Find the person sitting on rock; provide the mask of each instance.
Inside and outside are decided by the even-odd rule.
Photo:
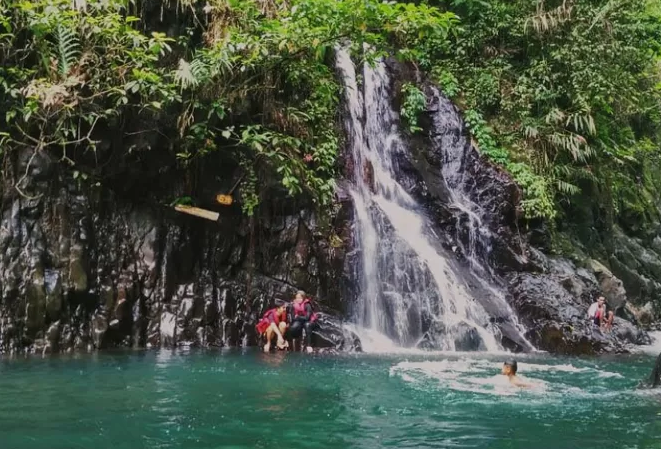
[[[614,319],[614,312],[606,309],[606,305],[604,304],[602,318],[602,325],[603,329],[607,332],[611,332]]]
[[[275,334],[277,337],[277,349],[285,349],[289,346],[287,342],[284,338],[284,335],[287,329],[287,314],[286,303],[282,302],[273,308],[265,312],[261,320],[257,323],[256,328],[259,335],[265,337],[266,341],[264,348],[264,352],[270,352],[272,339]]]
[[[522,381],[517,375],[518,367],[516,360],[512,359],[504,362],[502,369],[502,374],[506,376],[511,384],[518,387],[525,388],[531,388],[533,385],[527,383]]]
[[[293,302],[290,304],[288,318],[290,325],[287,331],[286,339],[295,339],[300,338],[305,332],[305,350],[309,353],[313,352],[311,344],[312,331],[318,326],[317,319],[317,315],[313,312],[310,299],[306,298],[305,292],[298,291]]]
[[[606,330],[610,331],[614,318],[614,314],[611,310],[607,313],[606,309],[605,298],[601,295],[597,300],[597,302],[593,303],[588,310],[588,319],[592,320],[594,324]]]

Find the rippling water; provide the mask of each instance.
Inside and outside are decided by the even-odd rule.
[[[509,448],[588,449],[661,448],[661,395],[634,390],[638,381],[649,373],[654,359],[649,355],[592,359],[528,356],[520,358],[520,373],[539,386],[529,391],[516,390],[497,376],[502,357],[479,354],[305,356],[300,354],[270,354],[239,350],[219,352],[139,352],[7,360],[0,361],[0,449],[141,448],[381,448]]]

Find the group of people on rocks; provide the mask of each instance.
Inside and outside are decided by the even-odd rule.
[[[276,339],[276,348],[282,350],[289,349],[291,340],[293,346],[294,341],[303,336],[305,352],[312,352],[311,339],[313,330],[318,326],[317,315],[313,310],[311,301],[303,291],[298,291],[293,301],[289,303],[282,301],[273,308],[266,311],[256,326],[257,332],[265,341],[263,349],[267,352],[271,351],[274,338]],[[605,296],[599,296],[596,301],[589,308],[587,314],[590,321],[599,328],[607,332],[611,332],[614,319],[614,311],[607,310]]]
[[[588,319],[594,323],[594,325],[605,331],[609,332],[611,331],[614,319],[614,312],[611,310],[607,311],[605,296],[599,296],[596,302],[591,305],[588,310]]]
[[[289,349],[291,340],[293,348],[295,341],[302,337],[305,351],[309,353],[313,351],[311,344],[312,331],[318,327],[317,315],[313,310],[311,301],[303,291],[298,291],[293,301],[289,303],[283,301],[276,304],[274,308],[267,310],[256,326],[257,332],[266,341],[263,348],[265,352],[270,352],[274,338],[276,339],[276,348],[282,350]]]

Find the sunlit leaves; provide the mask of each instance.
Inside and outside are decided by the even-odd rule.
[[[653,183],[639,181],[656,178],[645,175],[650,170],[661,171],[661,93],[657,87],[660,79],[661,29],[658,6],[646,0],[571,0],[556,2],[507,2],[499,0],[484,2],[454,0],[451,7],[463,18],[452,46],[435,54],[433,72],[440,84],[448,86],[451,93],[467,110],[465,114],[472,133],[482,152],[507,168],[524,188],[528,215],[550,218],[578,195],[592,191],[603,192],[603,197],[593,199],[600,207],[609,208],[611,200],[619,204],[618,192],[626,192],[629,206],[633,203],[631,192],[652,187]],[[639,151],[639,142],[646,139],[653,142],[651,151]],[[510,156],[504,158],[502,148],[506,148]]]
[[[3,116],[10,131],[3,139],[15,146],[31,145],[35,139],[44,147],[58,147],[71,167],[77,162],[65,155],[70,148],[95,146],[91,136],[99,123],[112,132],[128,117],[168,123],[160,132],[169,141],[178,165],[190,170],[198,160],[222,151],[224,158],[240,164],[245,173],[241,186],[244,211],[251,215],[258,203],[260,188],[276,179],[293,195],[304,194],[319,205],[332,202],[340,142],[337,121],[341,86],[328,62],[336,45],[352,45],[355,57],[370,61],[380,56],[394,54],[420,64],[430,48],[447,48],[447,38],[457,21],[456,15],[428,5],[378,0],[297,0],[266,2],[249,0],[215,1],[186,0],[162,6],[176,8],[178,24],[188,28],[180,35],[173,35],[179,27],[171,27],[167,35],[128,13],[142,16],[141,5],[123,0],[8,0],[0,5],[0,82],[4,91],[9,92]],[[424,104],[424,95],[410,86],[403,112],[408,118],[411,131],[417,129],[416,118]],[[135,157],[132,146],[125,151]]]
[[[401,88],[403,99],[400,109],[400,115],[404,121],[410,133],[412,134],[423,129],[418,124],[418,120],[420,113],[426,108],[426,98],[423,92],[416,86],[410,83],[405,83]]]
[[[328,65],[330,53],[338,45],[352,45],[356,56],[367,60],[397,52],[415,54],[415,47],[428,38],[440,43],[456,20],[454,15],[429,6],[370,0],[291,0],[286,6],[239,0],[222,5],[214,4],[205,10],[210,20],[206,33],[207,46],[192,49],[190,58],[181,59],[172,74],[173,82],[185,93],[188,104],[179,120],[181,135],[189,134],[196,112],[207,107],[212,100],[222,97],[232,111],[241,111],[260,98],[261,117],[258,123],[250,124],[252,117],[237,126],[234,132],[221,131],[221,137],[235,141],[243,164],[250,160],[264,170],[254,172],[257,177],[268,176],[268,170],[273,170],[290,194],[295,195],[305,192],[318,204],[328,204],[333,197],[339,141],[336,123],[341,88],[332,69]],[[417,129],[417,115],[424,106],[425,99],[420,91],[410,90],[405,110],[411,120],[411,130]],[[198,141],[192,140],[186,155],[186,162],[196,155],[206,155],[202,142],[209,137],[200,135]],[[222,122],[209,122],[209,131],[225,126]]]

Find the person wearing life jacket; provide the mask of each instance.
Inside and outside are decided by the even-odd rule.
[[[305,349],[308,353],[312,353],[311,341],[312,331],[318,326],[317,319],[317,314],[313,312],[310,299],[306,297],[305,292],[298,291],[293,302],[289,305],[288,312],[290,326],[287,331],[286,335],[287,339],[293,339],[300,338],[305,332]]]
[[[256,329],[259,335],[265,337],[266,343],[263,348],[265,352],[269,352],[271,348],[271,344],[274,335],[277,336],[277,349],[285,349],[289,346],[287,342],[284,338],[284,335],[287,329],[287,311],[286,304],[283,302],[275,306],[276,307],[266,311],[261,319],[256,325]]]

